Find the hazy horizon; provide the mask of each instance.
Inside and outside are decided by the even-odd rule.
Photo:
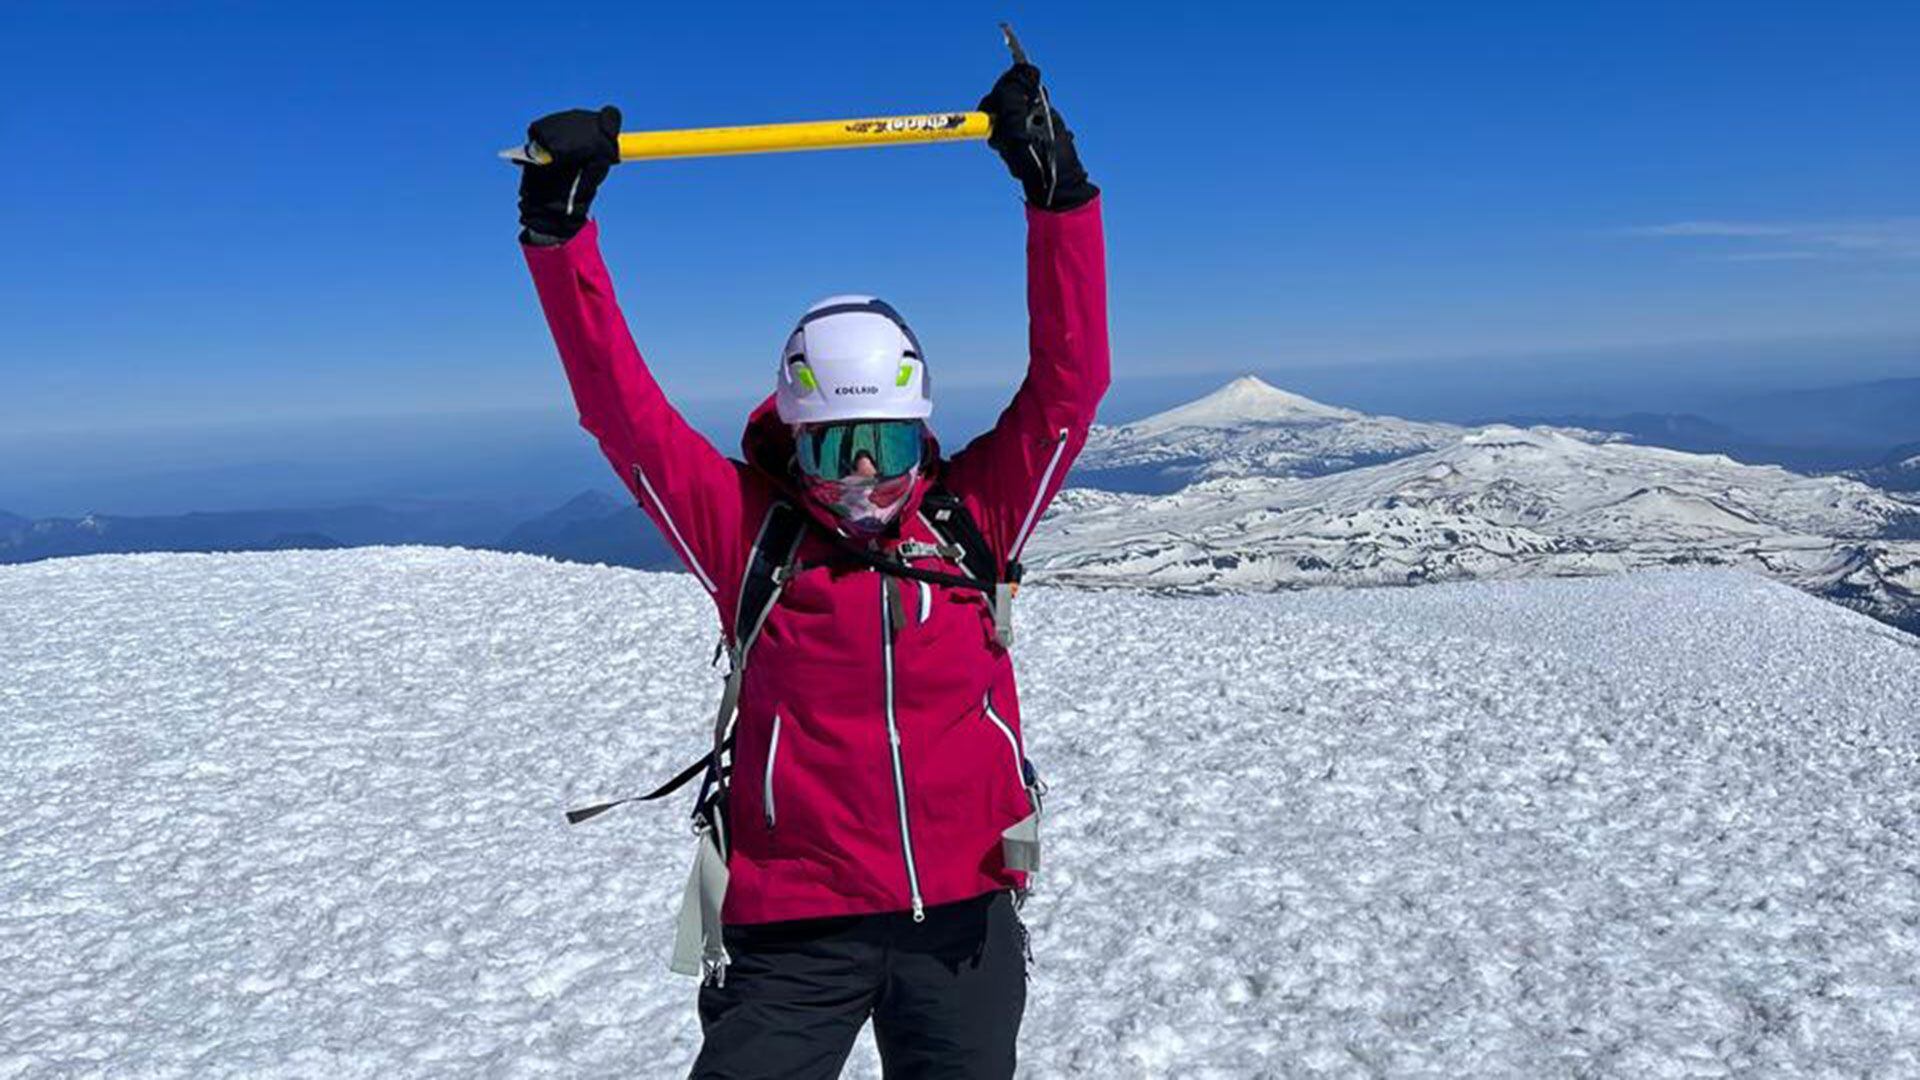
[[[494,501],[546,509],[585,490],[618,491],[618,483],[576,421],[557,376],[552,400],[520,407],[304,418],[247,417],[216,424],[181,424],[104,430],[0,434],[0,454],[15,465],[0,474],[0,510],[32,517],[270,509],[423,500]],[[1337,405],[1420,420],[1474,422],[1505,416],[1712,413],[1742,396],[1855,385],[1890,378],[1920,378],[1920,338],[1777,343],[1693,343],[1685,346],[1595,351],[1575,356],[1436,358],[1337,365],[1253,366],[1118,377],[1101,412],[1102,423],[1125,423],[1205,394],[1240,374],[1255,374],[1285,389]],[[934,425],[949,451],[992,422],[1013,385],[943,383]],[[736,447],[742,418],[763,394],[756,383],[729,393],[668,391],[697,427],[729,453]],[[1897,443],[1868,431],[1854,445],[1873,447]]]

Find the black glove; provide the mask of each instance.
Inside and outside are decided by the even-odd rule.
[[[524,228],[523,241],[552,243],[572,238],[586,224],[589,207],[600,184],[619,160],[618,136],[622,117],[618,108],[606,106],[597,111],[574,109],[545,116],[528,127],[528,138],[553,156],[545,165],[523,164],[519,201],[520,219]]]
[[[1015,178],[1022,184],[1029,204],[1047,210],[1068,210],[1085,204],[1100,193],[1090,181],[1076,154],[1073,137],[1057,110],[1053,109],[1037,68],[1028,63],[1016,63],[1003,74],[978,106],[993,119],[989,145],[998,152]]]

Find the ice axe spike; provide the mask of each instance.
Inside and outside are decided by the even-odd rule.
[[[980,111],[958,111],[803,122],[631,132],[622,132],[618,138],[621,161],[855,148],[934,142],[987,139],[992,131],[991,117]],[[500,157],[511,162],[541,166],[552,160],[543,147],[530,142],[500,152]],[[1008,23],[1000,23],[1000,30],[1015,63],[1027,63],[1026,55]]]
[[[1030,63],[1018,39],[1009,23],[1002,21],[999,25],[1005,43],[1015,64],[1024,65]]]

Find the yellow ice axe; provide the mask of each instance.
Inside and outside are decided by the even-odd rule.
[[[631,132],[622,132],[618,138],[621,161],[853,148],[942,141],[987,139],[991,132],[991,118],[983,112],[953,112],[769,124]],[[535,143],[502,151],[501,156],[512,161],[543,165],[552,159]]]
[[[992,130],[991,118],[984,112],[966,111],[819,121],[620,133],[618,140],[621,161],[853,148],[988,138]],[[502,159],[541,166],[552,160],[545,149],[532,142],[500,152]],[[1002,23],[1000,28],[1016,63],[1026,63],[1026,56],[1009,25]]]

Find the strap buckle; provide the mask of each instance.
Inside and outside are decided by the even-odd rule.
[[[930,544],[923,541],[909,540],[896,546],[893,552],[903,559],[913,559],[937,557],[957,562],[961,560],[965,552],[958,544]]]

